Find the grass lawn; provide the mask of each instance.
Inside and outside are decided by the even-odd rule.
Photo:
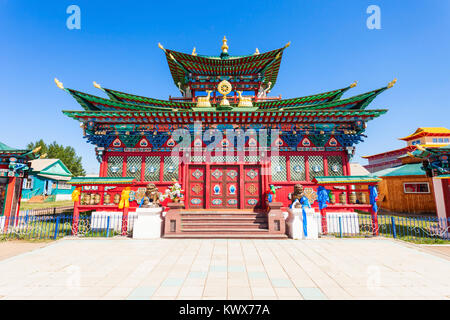
[[[35,203],[21,202],[20,206],[20,210],[29,210],[36,209],[49,208],[60,207],[73,206],[73,201],[69,200],[67,201],[45,202],[43,203]]]

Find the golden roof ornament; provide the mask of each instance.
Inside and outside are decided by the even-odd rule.
[[[211,107],[210,99],[210,95],[212,92],[211,90],[207,90],[207,96],[205,97],[197,97],[197,104],[196,106],[200,108],[203,107]]]
[[[227,44],[227,39],[225,35],[222,41],[223,43],[223,44],[221,48],[223,53],[228,53],[228,50],[229,48]]]
[[[99,84],[95,81],[93,81],[93,86],[98,89],[102,89],[101,85]]]
[[[238,107],[253,107],[252,100],[252,98],[250,97],[246,97],[242,96],[243,91],[237,91],[237,92],[239,95],[239,102]]]
[[[285,48],[288,48],[290,46],[291,42],[290,40],[285,46]]]
[[[196,49],[196,47],[194,47],[192,53],[193,56],[197,56]]]
[[[396,78],[388,84],[387,88],[392,88],[395,84],[397,82],[397,78]]]
[[[58,87],[59,88],[63,90],[64,90],[64,87],[62,82],[60,82],[56,77],[54,80],[56,84]]]
[[[165,51],[165,50],[161,43],[158,43],[158,47],[162,50]]]
[[[350,88],[353,88],[357,86],[357,81],[354,81],[350,86]]]
[[[260,53],[258,48],[256,48],[254,55],[259,55]]]

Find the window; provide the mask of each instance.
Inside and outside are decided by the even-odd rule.
[[[439,140],[439,143],[443,143],[443,138],[439,138],[438,142]]]
[[[179,161],[178,157],[174,157],[168,156],[170,157],[164,157],[164,169],[163,181],[171,181],[174,179],[178,180],[179,162]]]
[[[144,180],[147,181],[160,181],[160,164],[161,158],[158,156],[153,156],[149,157],[145,157],[145,169]]]
[[[315,176],[324,176],[323,156],[310,156],[308,157],[309,165],[309,176],[311,182]]]
[[[303,156],[291,156],[290,159],[290,163],[291,181],[302,181],[306,180],[305,169],[305,160]]]
[[[331,176],[342,176],[343,174],[343,170],[342,157],[340,156],[330,156],[327,158],[328,164],[328,175]]]
[[[33,187],[33,178],[29,177],[30,178],[26,178],[23,183],[23,189],[32,189]]]
[[[429,184],[425,182],[421,183],[404,183],[404,193],[430,193],[429,186]]]
[[[419,145],[420,144],[420,140],[416,140],[412,142],[412,145]]]
[[[123,156],[112,156],[108,158],[107,177],[122,177],[123,160]]]
[[[127,158],[127,169],[126,176],[135,178],[139,182],[141,178],[141,167],[142,157],[136,156],[130,156],[128,157]]]
[[[433,138],[432,142],[433,140],[433,143],[437,143],[437,138]]]
[[[65,190],[69,190],[73,187],[72,186],[64,182],[58,182],[58,189]]]
[[[273,182],[285,181],[287,180],[286,163],[286,157],[284,156],[271,156],[271,178]]]
[[[448,143],[449,142],[449,138],[445,138],[444,141],[444,142]]]

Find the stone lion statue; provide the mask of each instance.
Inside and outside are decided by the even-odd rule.
[[[141,206],[144,207],[155,207],[159,205],[160,198],[161,194],[155,184],[151,183],[149,184],[148,184],[146,188],[145,195],[142,199],[141,202]]]
[[[301,184],[297,184],[295,185],[294,186],[294,192],[289,194],[289,200],[293,201],[291,202],[291,206],[292,205],[296,208],[300,207],[301,206],[300,201],[303,196],[305,196],[303,187]],[[295,206],[294,204],[295,202]]]

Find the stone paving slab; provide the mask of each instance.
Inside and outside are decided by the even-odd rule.
[[[314,241],[274,240],[246,240],[168,239],[148,240],[116,239],[63,239],[47,246],[0,261],[0,299],[115,299],[143,300],[202,299],[280,299],[313,300],[342,299],[450,299],[450,261],[414,246],[392,240],[376,239],[321,239]]]

